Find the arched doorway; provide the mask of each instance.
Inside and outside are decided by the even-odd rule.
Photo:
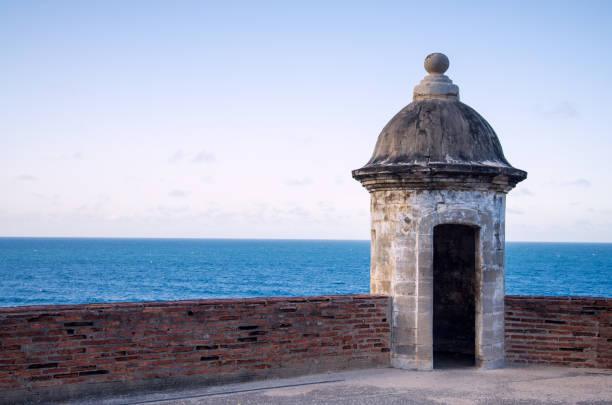
[[[442,368],[462,366],[475,366],[475,359],[476,275],[476,241],[478,229],[470,226],[453,224],[442,224],[434,227],[433,293],[433,354],[434,368]]]

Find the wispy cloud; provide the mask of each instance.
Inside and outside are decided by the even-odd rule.
[[[327,214],[330,214],[335,212],[336,211],[334,205],[329,201],[319,201],[318,200],[317,205],[318,210]]]
[[[587,211],[591,213],[594,213],[608,215],[612,214],[612,209],[604,209],[588,208]]]
[[[524,211],[520,209],[514,208],[507,208],[507,212],[511,214],[519,215],[523,215],[524,213]]]
[[[292,206],[285,210],[282,210],[281,213],[290,217],[295,218],[307,219],[311,216],[310,212],[306,209],[300,206]]]
[[[189,212],[189,207],[185,205],[175,206],[159,205],[155,208],[157,209],[157,214],[161,215],[162,216],[174,216],[180,214],[184,214]]]
[[[289,140],[301,143],[311,143],[312,141],[312,137],[308,136],[301,136],[292,135],[288,136],[288,138]]]
[[[532,196],[534,195],[532,191],[527,188],[521,187],[522,188],[518,188],[511,194],[515,195],[522,196]]]
[[[169,196],[178,198],[182,198],[188,196],[190,192],[186,191],[177,189],[173,189],[173,190],[169,192]]]
[[[202,150],[194,156],[191,160],[191,162],[196,163],[201,163],[214,162],[215,158],[214,154],[207,152],[204,150]]]
[[[32,175],[28,174],[21,174],[16,177],[17,180],[22,181],[37,181],[38,179],[38,178]]]
[[[82,160],[84,156],[82,152],[76,151],[78,152],[76,152],[69,154],[63,154],[59,156],[60,159],[65,160],[73,160],[71,159],[78,160]]]
[[[176,163],[182,160],[186,157],[186,154],[180,149],[178,150],[167,160],[171,163]]]
[[[290,186],[304,186],[312,184],[312,180],[310,178],[306,177],[304,178],[298,178],[288,179],[285,181],[285,185]]]
[[[583,178],[567,181],[562,182],[561,184],[565,186],[571,186],[583,188],[587,188],[590,187],[591,183],[587,180]]]
[[[552,116],[570,118],[576,118],[580,115],[578,111],[574,105],[568,101],[564,101],[557,104],[551,107],[547,108],[543,108],[537,107],[536,112],[544,116]]]
[[[201,150],[199,153],[194,153],[184,152],[181,148],[173,154],[169,157],[168,162],[173,164],[188,160],[192,163],[207,163],[214,162],[216,159],[214,154],[205,150]]]

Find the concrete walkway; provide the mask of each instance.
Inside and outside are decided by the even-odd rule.
[[[261,404],[450,404],[454,405],[477,404],[612,404],[612,370],[536,367],[510,367],[498,370],[452,369],[422,372],[393,369],[376,369],[315,375],[296,378],[263,381],[162,393],[153,393],[76,402],[81,405],[100,404],[112,405],[123,404],[157,404],[161,405],[224,404],[240,405]]]

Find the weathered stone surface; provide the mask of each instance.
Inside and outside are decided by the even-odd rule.
[[[443,74],[448,67],[448,59],[442,54],[431,54],[425,64],[430,74],[415,89],[415,100],[396,115],[381,132],[372,157],[363,168],[353,171],[353,175],[371,194],[371,293],[391,295],[393,299],[392,318],[391,361],[393,367],[431,369],[434,364],[434,352],[442,347],[464,346],[462,350],[470,352],[477,366],[489,368],[503,364],[503,343],[505,194],[526,177],[527,173],[511,166],[505,158],[496,134],[487,122],[475,111],[459,101],[457,87]],[[473,330],[457,337],[459,328],[450,328],[453,316]],[[459,229],[470,229],[470,242],[462,241],[468,234],[456,234]],[[434,237],[446,234],[447,242],[434,244]],[[440,333],[444,325],[453,330]]]
[[[428,99],[414,102],[405,107],[385,126],[380,135],[372,157],[365,167],[371,167],[394,164],[425,166],[434,163],[438,164],[483,166],[505,168],[511,168],[504,156],[501,146],[493,129],[476,111],[461,102],[442,99]]]
[[[382,218],[372,222],[373,250],[371,273],[371,291],[393,296],[392,356],[401,355],[403,360],[391,364],[408,364],[405,360],[407,353],[404,346],[412,345],[416,342],[425,346],[432,338],[433,286],[433,229],[440,224],[464,224],[478,230],[475,253],[476,257],[475,270],[476,296],[486,291],[486,298],[476,299],[476,338],[484,339],[478,328],[489,330],[492,326],[493,318],[488,317],[485,325],[482,316],[502,309],[504,296],[503,255],[485,255],[481,253],[496,242],[497,235],[504,233],[504,193],[492,191],[483,192],[479,191],[423,190],[408,193],[403,190],[379,190],[371,193],[372,218]],[[429,356],[430,350],[423,348],[415,353],[415,362],[409,362],[412,367],[418,364],[425,364],[427,369],[431,368],[433,359]],[[488,345],[503,343],[503,332],[497,333],[491,332],[486,335]],[[414,226],[405,231],[406,218],[409,212]],[[493,361],[498,359],[481,356],[481,361]],[[402,347],[401,353],[394,351],[395,347]],[[502,323],[498,328],[503,331]]]
[[[472,108],[443,92],[429,89],[426,97],[420,97],[415,94],[415,100],[395,115],[383,129],[379,137],[372,157],[364,167],[353,171],[353,177],[361,182],[370,190],[376,188],[403,188],[407,190],[424,188],[489,189],[508,191],[527,177],[527,173],[511,166],[506,159],[496,134],[486,120]],[[425,79],[433,77],[447,77],[438,73],[433,73]]]

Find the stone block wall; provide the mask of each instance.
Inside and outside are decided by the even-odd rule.
[[[392,297],[392,322],[391,363],[395,368],[429,370],[434,367],[434,263],[434,230],[437,226],[448,224],[469,226],[476,229],[475,263],[475,364],[483,368],[494,368],[504,366],[504,276],[505,194],[501,192],[481,190],[427,190],[385,189],[381,187],[371,191],[371,258],[370,291],[375,294],[384,294]]]
[[[351,295],[337,296],[182,301],[172,302],[126,303],[0,308],[0,403],[32,402],[75,397],[95,393],[102,395],[139,389],[158,389],[166,387],[223,383],[358,368],[388,366],[390,342],[390,298],[383,296]]]
[[[505,351],[506,361],[518,363],[546,364],[556,366],[612,368],[612,298],[563,297],[505,296]]]

